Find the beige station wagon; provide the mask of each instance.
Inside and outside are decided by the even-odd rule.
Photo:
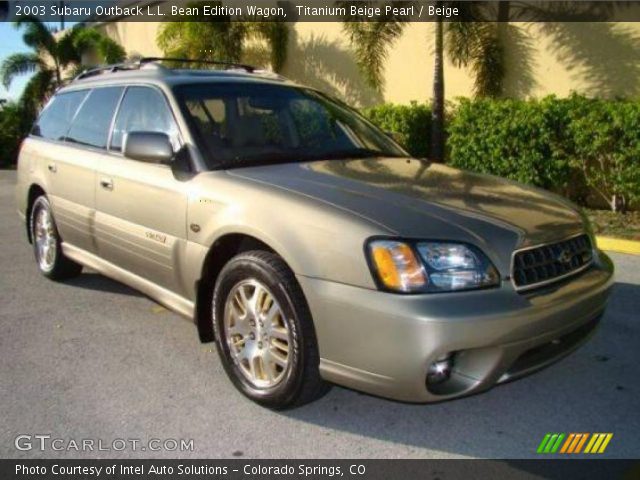
[[[133,287],[171,309],[195,321],[203,342],[215,339],[222,363],[235,386],[250,399],[274,409],[296,406],[320,397],[332,383],[405,402],[434,402],[476,393],[542,368],[573,351],[590,337],[601,319],[613,280],[613,264],[597,247],[587,221],[575,206],[554,194],[494,177],[470,173],[413,157],[354,110],[320,92],[244,65],[226,65],[226,70],[171,69],[154,58],[89,71],[58,91],[46,106],[19,154],[17,200],[40,272],[55,281],[71,278],[87,267]]]

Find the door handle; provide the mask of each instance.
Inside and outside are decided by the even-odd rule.
[[[47,167],[50,172],[55,173],[57,170],[56,164],[54,163],[49,163]]]
[[[100,186],[105,189],[108,190],[113,190],[113,183],[112,179],[108,178],[102,178],[100,181]]]

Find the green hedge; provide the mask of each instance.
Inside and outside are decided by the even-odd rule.
[[[536,100],[459,99],[447,112],[447,162],[456,167],[505,177],[558,192],[583,205],[594,192],[616,209],[624,210],[628,205],[640,201],[640,102],[628,100],[602,100],[573,95],[562,99],[551,96]],[[408,151],[416,156],[424,156],[428,149],[430,114],[428,105],[414,103],[408,106],[384,105],[364,111],[381,128],[400,134],[400,140]]]
[[[610,204],[612,210],[625,211],[631,203],[636,204],[640,199],[640,101],[614,101],[588,100],[575,96],[571,102],[571,120],[568,126],[568,134],[572,142],[571,166],[581,173],[585,183]]]
[[[497,175],[566,194],[574,173],[570,163],[570,153],[565,151],[568,145],[567,126],[570,120],[570,113],[563,101],[549,98],[538,101],[504,100],[460,100],[448,128],[449,162],[454,166],[470,170]]]
[[[431,120],[431,107],[427,104],[419,104],[412,101],[410,105],[385,104],[365,109],[364,113],[369,119],[383,130],[392,134],[405,148],[409,152],[414,156],[420,158],[429,156],[429,144]]]
[[[16,164],[18,151],[21,141],[28,133],[34,117],[30,110],[25,108],[20,103],[8,103],[0,106],[0,168],[5,168],[10,167]]]

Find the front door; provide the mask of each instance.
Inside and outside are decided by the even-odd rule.
[[[176,124],[163,93],[152,87],[135,86],[127,88],[115,119],[111,141],[109,158],[96,167],[96,208],[95,233],[99,256],[133,273],[179,294],[183,293],[177,267],[178,258],[184,250],[186,239],[187,184],[175,178],[169,165],[147,163],[124,158],[121,153],[125,136],[129,131],[160,132],[168,134],[176,150],[180,147]]]

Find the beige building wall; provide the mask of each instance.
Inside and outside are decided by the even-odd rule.
[[[613,97],[617,96],[632,97],[640,94],[640,23],[510,23],[507,30],[506,71],[505,85],[507,96],[521,98],[549,95],[567,96],[573,91],[593,96]],[[403,34],[389,51],[383,92],[376,92],[367,86],[358,70],[350,44],[339,23],[320,23],[300,22],[292,24],[287,62],[282,73],[295,81],[317,87],[342,97],[346,101],[358,106],[367,106],[383,102],[406,103],[413,101],[429,101],[432,92],[434,23],[415,23],[407,25]],[[99,27],[125,47],[129,55],[158,56],[162,54],[155,42],[160,23],[118,22],[103,24]],[[445,67],[446,99],[473,95],[473,77],[467,68],[457,68],[447,61]]]

